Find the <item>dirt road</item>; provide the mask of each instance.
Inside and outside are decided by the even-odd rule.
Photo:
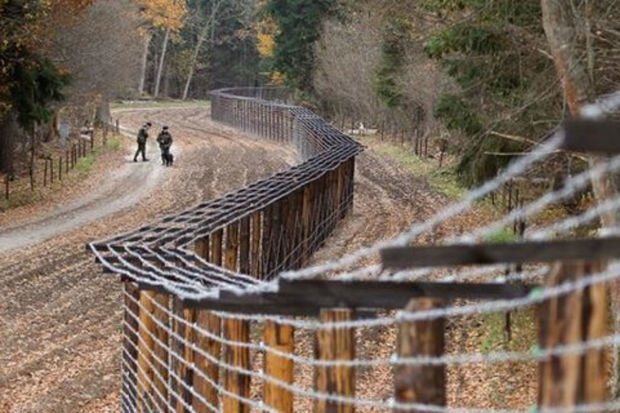
[[[175,167],[165,169],[158,163],[156,148],[150,148],[151,163],[132,163],[133,139],[129,142],[124,159],[110,160],[109,170],[85,183],[89,190],[83,196],[35,216],[23,217],[19,210],[14,212],[16,219],[3,215],[0,230],[0,244],[4,253],[0,255],[0,366],[0,412],[70,412],[103,411],[99,405],[119,406],[105,401],[106,396],[114,397],[118,388],[121,296],[118,283],[101,275],[101,271],[85,248],[87,242],[137,227],[164,213],[182,209],[204,199],[210,199],[281,170],[296,161],[293,151],[261,141],[242,138],[229,129],[210,123],[205,108],[126,112],[120,115],[122,124],[134,130],[147,118],[154,122],[154,132],[164,123],[169,125],[175,137],[174,151],[177,156]]]
[[[15,223],[0,230],[0,245],[11,239],[21,246],[0,256],[0,365],[0,412],[97,412],[118,411],[120,351],[121,298],[119,284],[103,276],[84,246],[87,242],[134,228],[164,213],[180,210],[200,200],[209,199],[271,174],[295,162],[294,153],[285,148],[260,141],[240,137],[232,130],[210,122],[203,108],[123,112],[121,123],[134,129],[147,118],[153,121],[155,130],[164,123],[169,125],[175,138],[176,164],[172,169],[162,169],[156,160],[146,164],[129,162],[131,146],[123,160],[115,160],[113,172],[93,178],[91,194],[55,211]],[[329,259],[394,234],[413,221],[423,219],[446,203],[446,198],[433,192],[423,178],[415,177],[389,159],[370,150],[360,157],[356,174],[356,198],[354,212],[340,227],[337,235],[318,256],[318,260]],[[0,224],[12,221],[5,216]]]

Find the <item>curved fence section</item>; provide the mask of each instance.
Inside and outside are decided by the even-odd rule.
[[[239,88],[212,92],[212,116],[214,120],[233,126],[253,135],[296,147],[302,160],[298,165],[215,200],[202,203],[180,213],[167,216],[141,229],[88,245],[107,272],[119,275],[125,282],[125,302],[122,403],[124,412],[149,411],[220,411],[220,401],[226,411],[246,411],[249,377],[234,369],[222,369],[223,378],[219,378],[219,363],[234,364],[248,357],[248,348],[233,346],[222,348],[220,336],[234,341],[249,342],[249,322],[234,320],[222,321],[210,312],[190,309],[200,307],[226,309],[229,300],[218,306],[220,296],[227,291],[231,293],[247,292],[283,271],[302,267],[331,234],[337,223],[351,210],[353,198],[354,161],[363,148],[307,109],[282,103],[286,97],[282,90]],[[218,340],[211,340],[200,334],[190,336],[190,322],[208,329]]]
[[[353,197],[354,160],[362,147],[307,109],[267,100],[263,96],[274,98],[284,95],[277,89],[256,89],[251,97],[252,88],[218,90],[212,94],[212,118],[262,138],[293,145],[298,149],[303,162],[285,171],[214,200],[200,204],[178,214],[167,216],[136,231],[91,244],[90,247],[107,270],[143,285],[162,289],[185,298],[196,298],[210,293],[214,285],[208,275],[227,272],[251,275],[243,281],[251,283],[256,279],[270,279],[280,271],[299,268],[328,237],[339,219],[343,218],[351,208]]]

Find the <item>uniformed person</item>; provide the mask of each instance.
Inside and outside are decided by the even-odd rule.
[[[166,166],[171,166],[173,162],[172,158],[172,154],[170,152],[170,148],[173,142],[173,140],[168,128],[168,126],[163,126],[162,130],[157,137],[157,141],[159,145],[161,152],[162,164]]]
[[[137,137],[137,143],[138,147],[135,153],[133,161],[137,162],[138,155],[141,154],[143,161],[148,161],[145,154],[146,148],[146,144],[148,137],[148,131],[152,125],[149,121],[142,126],[139,131]]]

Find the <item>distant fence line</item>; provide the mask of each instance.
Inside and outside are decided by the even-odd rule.
[[[36,190],[37,187],[46,187],[58,181],[62,181],[78,163],[79,159],[83,158],[94,151],[98,146],[105,146],[107,141],[108,131],[108,127],[103,127],[99,142],[93,129],[82,131],[79,137],[64,147],[64,150],[57,150],[51,155],[40,155],[35,159],[34,164],[28,166],[28,176],[18,176],[9,174],[5,174],[1,179],[4,199],[10,201],[13,197],[30,193]]]

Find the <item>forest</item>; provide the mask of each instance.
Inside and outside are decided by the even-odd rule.
[[[404,0],[57,0],[1,0],[0,9],[0,172],[12,175],[36,155],[40,144],[58,140],[58,126],[61,121],[77,127],[87,122],[107,122],[110,101],[121,99],[206,99],[210,90],[224,87],[271,85],[285,86],[296,92],[297,99],[342,127],[366,126],[405,143],[427,138],[432,148],[442,147],[456,157],[455,168],[462,183],[472,186],[496,175],[512,158],[526,152],[555,129],[562,119],[576,115],[581,105],[617,89],[620,81],[620,3],[613,0]],[[585,159],[568,155],[558,158],[546,175],[567,175],[583,167]]]

